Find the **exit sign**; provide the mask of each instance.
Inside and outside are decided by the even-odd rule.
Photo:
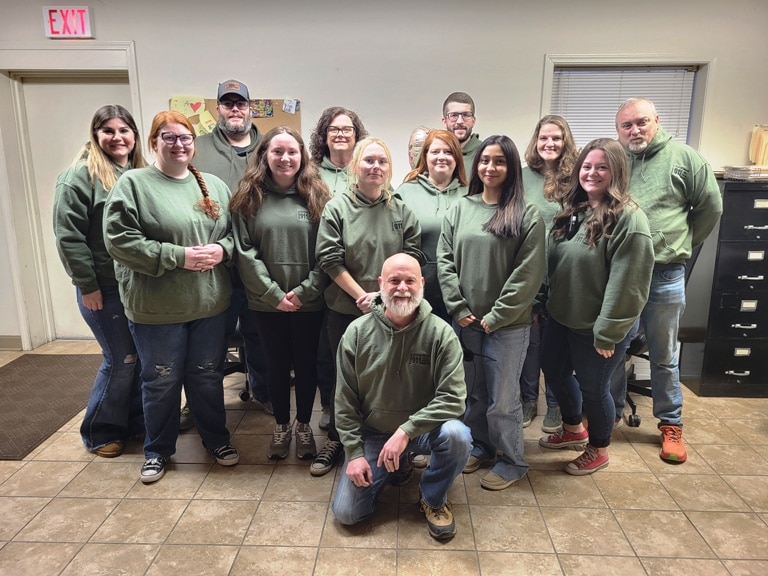
[[[90,12],[88,7],[80,6],[44,6],[43,11],[45,35],[50,38],[93,38]]]

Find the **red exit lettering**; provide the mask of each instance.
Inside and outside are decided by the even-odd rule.
[[[92,38],[91,31],[89,9],[86,7],[53,7],[47,6],[43,7],[44,17],[44,24],[46,36],[52,38]]]

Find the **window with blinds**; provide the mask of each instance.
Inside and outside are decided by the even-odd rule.
[[[652,67],[627,66],[619,68],[599,67],[555,67],[552,88],[551,113],[563,116],[571,127],[577,146],[581,147],[593,139],[601,137],[616,138],[615,115],[621,102],[631,97],[644,97],[653,101],[660,117],[660,123],[675,140],[687,142],[688,128],[696,67]]]

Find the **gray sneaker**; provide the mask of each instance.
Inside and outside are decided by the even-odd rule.
[[[286,424],[277,424],[274,429],[268,452],[268,458],[273,459],[284,459],[288,455],[292,432],[290,423]]]
[[[322,408],[322,412],[319,423],[319,428],[322,430],[328,430],[330,425],[330,407],[324,407]]]
[[[523,404],[523,428],[529,427],[532,422],[533,418],[535,418],[537,414],[537,407],[535,403],[528,404]]]
[[[191,413],[188,403],[184,403],[186,404],[181,408],[180,413],[179,430],[182,431],[189,430],[195,426],[194,419]]]
[[[559,407],[548,407],[545,417],[542,424],[542,431],[546,433],[555,433],[562,425],[562,416]]]
[[[297,422],[295,431],[296,439],[296,452],[297,458],[302,459],[310,457],[314,459],[317,454],[317,450],[312,429],[308,423],[301,423]]]

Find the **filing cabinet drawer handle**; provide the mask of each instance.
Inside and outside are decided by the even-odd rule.
[[[752,330],[757,328],[757,324],[741,324],[737,323],[731,325],[731,328],[744,329]]]
[[[760,281],[764,280],[764,275],[753,276],[743,275],[739,275],[741,276],[737,276],[738,280],[755,281]]]
[[[726,376],[727,375],[736,376],[741,376],[745,377],[750,375],[750,371],[746,370],[741,372],[732,370],[725,371]]]
[[[768,230],[768,225],[759,226],[751,225],[745,225],[744,228],[746,230]]]

